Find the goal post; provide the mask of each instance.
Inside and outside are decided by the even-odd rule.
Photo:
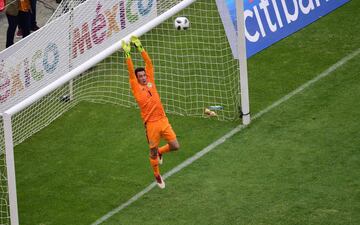
[[[4,113],[2,114],[3,122],[4,138],[6,161],[7,180],[8,186],[8,196],[10,216],[11,225],[19,225],[18,214],[17,195],[15,170],[14,149],[12,125],[11,120],[11,115],[7,114],[8,113]]]
[[[94,0],[63,0],[47,25],[0,54],[0,93],[1,133],[0,137],[1,171],[1,205],[0,224],[18,225],[19,221],[17,204],[15,172],[14,147],[45,127],[68,110],[83,101],[115,104],[125,107],[137,107],[131,93],[128,81],[128,74],[123,54],[120,50],[122,40],[128,41],[132,35],[141,36],[141,40],[153,61],[157,86],[167,113],[205,118],[204,109],[213,106],[222,106],[214,119],[223,120],[240,120],[243,114],[242,122],[246,124],[250,123],[245,42],[243,34],[239,35],[239,60],[234,59],[214,0],[108,0],[104,1]],[[177,30],[174,26],[174,19],[180,16],[187,17],[190,22],[190,28],[186,30]],[[143,66],[143,61],[133,48],[131,53],[135,66]],[[243,23],[239,23],[239,33],[243,33]],[[243,21],[243,15],[238,15],[238,20]]]
[[[239,92],[241,100],[241,111],[243,124],[247,125],[250,124],[250,116],[249,95],[248,80],[247,59],[246,44],[245,35],[245,31],[244,8],[244,2],[241,0],[236,1],[237,30],[238,42],[237,40],[239,58],[240,72],[240,92]]]

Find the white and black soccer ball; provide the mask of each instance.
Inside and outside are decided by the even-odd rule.
[[[174,22],[174,27],[178,30],[185,30],[189,29],[190,25],[190,22],[188,18],[184,17],[177,17]]]

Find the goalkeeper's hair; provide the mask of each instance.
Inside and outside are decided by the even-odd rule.
[[[138,76],[138,72],[141,72],[146,70],[142,67],[139,67],[135,69],[135,73],[136,77]]]

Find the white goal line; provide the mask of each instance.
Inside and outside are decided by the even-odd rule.
[[[321,79],[329,75],[355,57],[360,54],[360,48],[350,54],[340,60],[318,75],[316,77],[300,86],[296,89],[278,100],[269,106],[254,115],[253,120],[257,119],[288,100],[294,96],[302,92],[307,88]],[[177,166],[172,169],[163,176],[164,179],[166,179],[190,165],[197,160],[220,145],[239,132],[247,127],[249,125],[239,125],[200,151]],[[136,201],[144,195],[150,191],[156,186],[155,181],[148,186],[140,192],[135,195],[126,202],[120,205],[109,212],[90,225],[98,225],[104,222],[114,215],[118,213],[122,210]]]

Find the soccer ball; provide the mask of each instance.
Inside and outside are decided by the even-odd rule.
[[[177,17],[174,22],[174,27],[178,30],[187,30],[190,26],[190,20],[189,22],[188,18],[184,17]]]

